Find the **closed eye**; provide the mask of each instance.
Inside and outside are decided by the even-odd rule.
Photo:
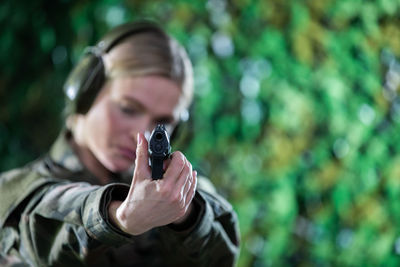
[[[126,115],[135,115],[140,113],[140,111],[136,109],[131,107],[121,106],[119,108],[121,112],[125,114]]]

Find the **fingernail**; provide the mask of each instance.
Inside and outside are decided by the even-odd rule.
[[[137,140],[138,144],[136,145],[140,146],[142,143],[142,138],[139,132],[137,135]]]

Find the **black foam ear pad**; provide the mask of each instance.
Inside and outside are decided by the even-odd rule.
[[[171,133],[170,138],[171,145],[174,147],[183,148],[189,141],[193,136],[193,124],[192,120],[189,120],[185,121],[179,121],[179,122]]]
[[[90,51],[86,53],[70,74],[64,86],[64,91],[67,97],[69,109],[69,113],[86,113],[89,109],[95,98],[105,79],[104,75],[104,65],[101,56]]]

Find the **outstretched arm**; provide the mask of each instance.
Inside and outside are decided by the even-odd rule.
[[[139,235],[153,228],[160,234],[165,261],[172,266],[219,266],[233,266],[238,255],[239,249],[239,234],[236,215],[230,204],[214,192],[203,190],[196,192],[197,182],[197,173],[192,171],[192,167],[183,154],[179,152],[173,153],[172,159],[167,167],[163,180],[151,180],[151,171],[148,165],[147,142],[143,136],[139,134],[137,151],[136,168],[128,196],[124,201],[113,201],[108,210],[112,221],[124,232],[134,235]],[[181,229],[178,225],[184,223],[189,217],[192,224],[187,228]]]

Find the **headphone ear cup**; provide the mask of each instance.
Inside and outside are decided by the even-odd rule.
[[[104,64],[101,57],[92,53],[86,53],[84,56],[70,74],[64,85],[64,91],[67,98],[67,114],[80,113],[84,114],[88,111],[98,93],[103,85],[105,78]]]
[[[104,64],[102,59],[102,55],[107,53],[115,46],[125,38],[140,32],[153,31],[166,35],[163,31],[156,23],[149,21],[142,21],[133,23],[125,24],[115,28],[111,31],[95,46],[86,48],[86,51],[83,57],[70,74],[64,85],[64,92],[67,97],[65,111],[66,117],[70,114],[79,113],[83,114],[87,112],[104,84],[106,77]]]
[[[189,121],[180,121],[175,128],[170,136],[170,140],[172,148],[175,150],[180,150],[184,148],[187,144],[193,137],[193,125],[191,120],[187,120]]]

